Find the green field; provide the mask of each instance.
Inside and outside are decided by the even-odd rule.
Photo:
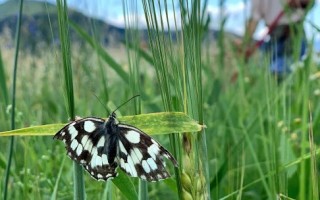
[[[112,47],[105,47],[98,43],[96,39],[74,22],[68,23],[63,5],[58,6],[60,46],[39,46],[36,53],[18,47],[17,35],[14,39],[3,32],[0,36],[0,189],[1,198],[14,199],[168,199],[242,199],[246,200],[271,199],[319,199],[318,170],[319,146],[320,89],[319,85],[320,77],[319,66],[313,61],[311,49],[303,62],[279,84],[269,72],[267,56],[258,51],[247,63],[233,47],[230,36],[220,37],[214,41],[208,39],[207,18],[201,5],[196,3],[186,9],[179,26],[181,30],[173,28],[171,31],[176,33],[176,40],[166,33],[167,27],[166,21],[159,23],[165,16],[157,16],[151,1],[143,1],[145,15],[148,20],[148,42],[140,40],[139,32],[133,28],[137,23],[132,17],[125,15],[128,25],[125,43]],[[136,94],[140,94],[140,98],[131,101],[116,111],[119,117],[123,116],[163,112],[182,112],[206,127],[199,132],[162,133],[161,124],[147,124],[158,118],[147,119],[146,127],[153,131],[150,134],[172,153],[179,163],[179,168],[175,168],[168,160],[167,167],[173,177],[163,181],[148,183],[135,178],[130,178],[123,173],[112,181],[100,182],[93,179],[67,156],[63,143],[53,139],[53,133],[49,136],[42,136],[42,131],[34,136],[2,136],[4,131],[41,125],[66,123],[76,115],[82,117],[93,116],[105,118],[118,106]],[[69,30],[75,31],[84,42],[70,43]],[[124,11],[134,10],[134,6],[128,3]],[[183,126],[179,124],[172,128],[172,132]],[[7,172],[9,160],[11,160],[10,170]],[[22,30],[19,37],[24,37]]]

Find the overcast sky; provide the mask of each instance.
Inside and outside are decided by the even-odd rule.
[[[139,20],[138,24],[142,27],[145,27],[145,23],[143,10],[141,0],[136,1],[130,0],[68,0],[68,6],[74,9],[78,10],[87,15],[101,19],[107,22],[120,27],[124,27],[123,7],[122,2],[138,2],[137,8],[138,12],[134,17]],[[250,8],[250,0],[226,0],[225,5],[224,16],[227,16],[227,22],[225,26],[226,30],[242,35],[244,31],[244,22],[246,17],[248,17]],[[220,15],[219,5],[219,0],[208,0],[207,14],[208,12],[211,17],[211,22],[210,27],[215,28],[219,27]],[[311,21],[319,27],[320,27],[320,0],[316,0],[315,7],[308,13],[307,19]],[[306,30],[309,38],[315,35],[320,41],[320,34],[318,33],[307,24],[309,23],[305,23]],[[255,35],[257,39],[262,36],[265,29],[264,24],[260,23],[259,27]],[[169,13],[169,21],[173,21],[173,11],[174,9],[172,4],[168,5]],[[46,0],[55,4],[56,0]],[[245,5],[244,2],[248,2],[248,5]],[[4,2],[6,0],[0,0],[0,2]],[[179,6],[175,5],[175,9]]]

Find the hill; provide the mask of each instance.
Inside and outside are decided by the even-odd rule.
[[[47,44],[53,44],[57,42],[59,37],[58,26],[57,8],[55,5],[38,1],[25,1],[23,5],[22,27],[21,28],[23,37],[22,38],[22,46],[34,49],[38,42],[43,42]],[[125,29],[116,27],[105,23],[101,20],[91,18],[86,16],[79,12],[69,9],[68,14],[69,20],[77,24],[89,33],[92,33],[94,28],[96,38],[102,43],[106,45],[115,45],[125,38]],[[0,5],[0,34],[6,29],[9,32],[13,39],[17,21],[17,15],[19,8],[18,2],[14,0],[15,1],[8,1]],[[71,28],[70,35],[71,41],[82,41],[76,33]]]
[[[57,15],[57,9],[56,5],[45,2],[32,0],[25,0],[23,6],[22,29],[21,27],[23,38],[22,36],[21,43],[23,48],[29,48],[34,50],[39,43],[42,44],[50,45],[59,43],[58,18]],[[89,17],[75,10],[69,9],[68,14],[69,20],[75,23],[89,33],[95,33],[95,38],[102,44],[106,46],[113,46],[121,44],[121,42],[125,40],[125,29],[120,27],[116,27],[101,20]],[[14,35],[17,21],[17,15],[19,8],[19,4],[17,0],[11,0],[4,3],[0,4],[0,35],[5,29],[14,39]],[[81,38],[70,28],[70,36],[71,42],[83,42]],[[148,36],[147,30],[140,30],[140,34],[141,40],[146,42],[148,39],[147,34]],[[219,31],[214,30],[210,30],[209,33],[211,40],[218,36]],[[165,35],[171,34],[172,38],[176,39],[176,33],[172,32]],[[227,36],[230,36],[230,33],[226,33]]]
[[[23,6],[23,14],[26,16],[32,16],[41,13],[56,13],[57,9],[55,5],[48,3],[37,1],[35,1],[25,0]],[[5,19],[9,16],[13,16],[17,14],[19,10],[19,1],[17,0],[10,0],[12,1],[7,1],[1,4],[0,5],[0,21],[4,20]]]

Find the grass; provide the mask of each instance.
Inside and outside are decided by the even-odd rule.
[[[185,13],[181,13],[182,23],[169,25],[163,20],[170,14],[166,6],[157,8],[162,10],[162,15],[156,15],[156,9],[159,5],[152,1],[143,1],[145,16],[148,20],[149,49],[141,48],[134,18],[130,18],[128,13],[135,10],[135,4],[127,4],[124,10],[126,22],[130,26],[126,40],[127,46],[119,44],[119,48],[103,48],[90,33],[86,33],[76,24],[71,24],[72,29],[77,30],[87,43],[68,45],[67,21],[61,21],[61,38],[63,50],[52,47],[41,50],[37,56],[21,51],[19,58],[19,70],[17,74],[16,116],[15,123],[17,128],[50,123],[66,122],[75,115],[107,117],[108,114],[96,99],[93,94],[104,100],[109,111],[136,94],[140,94],[141,98],[119,110],[119,115],[129,115],[165,111],[182,111],[207,126],[204,132],[154,136],[179,160],[179,168],[175,169],[168,163],[168,168],[173,175],[172,179],[155,183],[143,183],[134,178],[118,177],[120,181],[104,183],[95,181],[86,173],[82,174],[85,187],[73,180],[74,172],[71,159],[66,158],[64,146],[50,137],[17,137],[14,147],[15,154],[12,158],[12,166],[7,185],[1,180],[0,193],[4,192],[4,185],[8,187],[8,199],[68,199],[76,197],[77,193],[73,188],[80,189],[79,195],[89,199],[122,199],[129,198],[125,188],[130,188],[136,194],[133,198],[148,199],[202,199],[209,196],[213,199],[300,199],[319,199],[318,184],[318,159],[320,138],[318,133],[320,116],[318,67],[309,56],[304,62],[304,68],[297,68],[280,86],[269,73],[267,58],[258,52],[248,63],[244,63],[233,47],[225,34],[217,46],[202,43],[206,32],[206,17],[203,11],[205,4],[177,4]],[[3,64],[0,73],[1,77],[6,77],[6,81],[1,81],[1,97],[8,96],[5,91],[9,91],[7,84],[12,82],[11,68],[15,49],[6,49],[0,44]],[[7,112],[7,104],[1,99],[0,130],[9,129],[10,119]],[[0,177],[3,177],[8,162],[6,158],[7,153],[4,148],[0,153]],[[176,32],[176,39],[171,35],[165,37],[163,33],[166,28]],[[0,146],[8,146],[10,142],[9,138],[1,137]],[[230,80],[236,70],[241,70],[236,81]],[[60,10],[60,16],[66,20],[66,11]],[[127,180],[128,186],[121,188],[122,180]],[[92,23],[92,34],[95,31]],[[182,31],[178,33],[178,25]]]
[[[174,50],[172,36],[164,37],[162,33],[167,30],[171,31],[170,25],[163,22],[163,19],[167,19],[169,8],[166,6],[163,8],[154,1],[143,1],[144,8],[147,21],[149,35],[151,40],[150,44],[153,55],[157,55],[154,59],[154,64],[161,92],[164,108],[168,111],[182,111],[186,113],[203,124],[203,105],[201,80],[202,80],[201,45],[200,39],[202,32],[202,15],[200,2],[195,2],[191,5],[187,5],[181,4],[179,8],[182,12],[182,34],[177,34],[177,44],[178,48]],[[191,133],[184,133],[180,135],[171,135],[170,140],[174,150],[174,154],[180,161],[181,167],[175,172],[179,198],[188,199],[207,199],[209,195],[209,182],[207,160],[207,152],[205,140],[205,131],[197,134]],[[187,10],[191,10],[190,15],[186,14]],[[158,9],[160,14],[156,14]],[[173,25],[177,25],[175,20]],[[182,143],[176,142],[181,140]]]
[[[23,4],[23,0],[19,1],[19,13],[16,28],[15,41],[15,54],[14,59],[13,72],[12,77],[13,75],[12,85],[11,106],[11,130],[15,130],[15,124],[16,116],[15,118],[16,104],[16,83],[18,67],[18,59],[20,43],[20,36],[22,13]],[[6,168],[4,176],[3,193],[3,199],[6,200],[8,196],[8,184],[11,168],[12,158],[13,160],[14,146],[15,142],[14,136],[11,136],[8,151],[8,157],[6,165]],[[4,93],[4,97],[3,95],[6,104],[4,105],[8,105],[5,83],[2,83],[2,90]]]
[[[59,27],[59,33],[61,44],[61,50],[64,76],[64,80],[65,96],[67,100],[66,102],[68,114],[69,119],[74,120],[75,118],[75,103],[74,99],[73,78],[73,72],[71,64],[70,51],[69,25],[68,20],[67,9],[68,9],[66,0],[62,1],[63,0],[57,0],[58,15]],[[77,162],[73,162],[73,172],[74,176],[73,180],[74,186],[74,200],[81,200],[85,199],[85,189],[83,175],[83,168]]]

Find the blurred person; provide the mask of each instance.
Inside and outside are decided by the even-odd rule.
[[[270,55],[270,72],[275,75],[278,80],[282,79],[286,74],[290,72],[290,66],[293,62],[295,57],[301,59],[306,52],[307,42],[303,26],[304,19],[308,11],[314,5],[314,0],[251,0],[251,14],[246,26],[244,39],[242,40],[235,41],[235,45],[240,48],[246,48],[246,60],[254,50],[249,44],[260,20],[263,20],[269,29],[268,33],[270,37],[269,42],[265,45],[265,49]],[[260,44],[256,43],[256,47],[259,47],[261,43]],[[299,48],[297,53],[295,54],[297,48]]]

